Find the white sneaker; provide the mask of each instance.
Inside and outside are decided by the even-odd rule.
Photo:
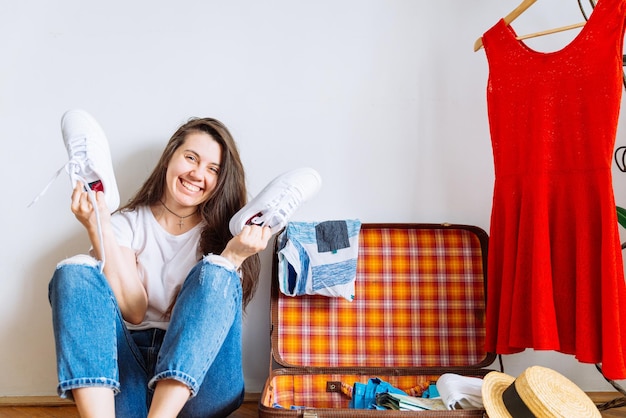
[[[100,215],[96,201],[95,191],[103,191],[109,212],[113,212],[118,208],[120,200],[117,185],[115,179],[108,142],[102,129],[96,120],[89,113],[76,109],[67,111],[63,116],[61,122],[62,136],[70,159],[65,167],[74,188],[77,181],[81,181],[87,191],[96,215],[98,235],[100,241],[101,255],[101,269],[104,268],[105,260],[104,247]]]
[[[79,179],[84,185],[89,187],[88,191],[104,191],[107,205],[111,213],[118,208],[120,200],[111,160],[111,157],[107,140],[103,130],[93,117],[83,110],[69,110],[63,116],[61,122],[62,135],[69,159],[55,174],[43,190],[28,206],[29,207],[38,201],[46,192],[63,170],[68,172],[73,187]]]
[[[100,219],[100,213],[97,206],[95,192],[103,190],[108,209],[111,213],[118,208],[120,201],[119,193],[114,174],[108,142],[102,129],[95,119],[85,111],[76,109],[67,111],[63,116],[61,122],[62,135],[69,158],[68,162],[58,170],[45,188],[28,206],[32,206],[47,190],[64,169],[68,172],[73,188],[78,180],[83,183],[95,210],[99,240],[102,248],[104,248],[102,231]],[[101,271],[105,262],[105,254],[101,253]]]
[[[260,193],[233,216],[229,223],[230,232],[235,236],[239,234],[245,225],[252,225],[269,226],[274,234],[285,226],[292,214],[306,201],[316,194],[321,187],[321,176],[312,168],[300,168],[285,173],[272,180]]]
[[[109,147],[105,134],[99,124],[91,115],[84,111],[75,109],[67,111],[62,117],[61,124],[63,139],[70,159],[65,168],[69,175],[73,187],[78,180],[94,191],[103,191],[110,212],[114,211],[119,207],[120,198],[114,174]]]

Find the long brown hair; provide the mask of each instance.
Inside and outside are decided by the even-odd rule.
[[[165,182],[167,167],[176,150],[183,144],[188,134],[196,132],[206,133],[220,144],[222,152],[221,161],[217,184],[211,196],[204,202],[200,204],[198,209],[206,225],[202,232],[200,242],[200,249],[203,254],[220,254],[232,236],[228,226],[230,218],[247,202],[247,194],[244,170],[236,144],[231,134],[224,124],[214,118],[193,118],[180,127],[171,137],[153,171],[135,195],[123,206],[118,210],[122,211],[133,210],[140,206],[157,204],[164,194]],[[243,303],[244,309],[253,296],[257,286],[260,268],[260,262],[258,254],[247,258],[241,266],[243,294]]]

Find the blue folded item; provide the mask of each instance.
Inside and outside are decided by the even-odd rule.
[[[436,383],[431,383],[428,388],[423,392],[422,397],[425,398],[439,398],[440,396],[439,392],[438,391]]]
[[[387,409],[378,406],[376,403],[376,395],[383,393],[393,393],[405,395],[407,394],[405,392],[378,378],[370,378],[367,384],[364,384],[356,381],[353,388],[352,398],[349,404],[349,408],[358,409]]]
[[[279,287],[282,293],[289,296],[312,295],[316,294],[332,297],[342,297],[349,301],[354,299],[359,236],[361,224],[360,220],[336,220],[321,222],[289,222],[284,230],[278,237],[279,248],[278,253],[278,271]]]

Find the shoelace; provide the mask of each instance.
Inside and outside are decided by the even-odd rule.
[[[84,163],[74,158],[72,158],[56,171],[42,191],[26,206],[30,207],[36,203],[47,191],[59,176],[64,169],[71,177],[72,172],[77,173],[75,167],[78,167],[78,170],[84,168]],[[75,150],[84,155],[86,154],[86,146],[84,137],[78,137],[69,141],[70,151],[70,155],[76,155]],[[70,169],[70,167],[74,167],[74,169]]]
[[[278,196],[268,204],[268,209],[261,212],[261,215],[251,219],[250,223],[258,225],[265,225],[273,228],[277,225],[283,224],[300,205],[301,198],[297,197],[301,194],[298,189],[292,185],[290,185]]]
[[[101,250],[101,256],[100,271],[102,272],[105,264],[104,243],[99,210],[97,204],[96,196],[94,192],[88,185],[88,181],[78,174],[87,170],[88,166],[86,158],[76,158],[77,155],[86,156],[86,142],[85,137],[77,137],[68,141],[69,150],[69,154],[75,156],[65,163],[61,168],[57,170],[48,183],[44,188],[26,207],[30,207],[36,203],[47,191],[59,176],[61,172],[65,170],[70,176],[73,184],[76,181],[81,181],[83,184],[94,209],[97,225],[97,229]]]

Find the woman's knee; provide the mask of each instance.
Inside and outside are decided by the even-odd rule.
[[[242,291],[241,288],[240,277],[232,264],[224,262],[222,257],[213,255],[207,255],[191,270],[183,285],[181,295],[186,292],[196,295],[202,294],[201,298],[210,298],[215,301],[222,299],[240,299]]]
[[[67,258],[61,261],[57,265],[57,269],[66,265],[82,265],[94,267],[99,267],[99,261],[93,257],[89,255],[85,254],[79,254],[74,256]]]
[[[57,264],[55,271],[49,283],[49,298],[51,299],[56,295],[62,295],[63,298],[83,295],[90,289],[99,288],[104,291],[107,287],[105,284],[106,280],[99,270],[99,261],[94,258],[87,255],[78,255],[63,260]]]

